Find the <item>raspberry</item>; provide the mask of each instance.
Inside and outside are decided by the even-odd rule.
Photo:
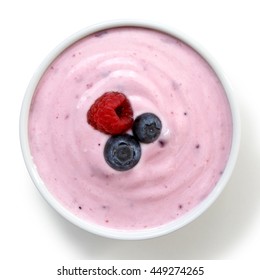
[[[114,135],[120,134],[125,132],[132,127],[133,123],[133,111],[130,103],[126,96],[122,93],[118,92],[106,92],[100,97],[96,100],[87,113],[87,122],[94,128],[104,133]]]

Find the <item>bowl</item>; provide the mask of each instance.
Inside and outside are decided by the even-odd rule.
[[[41,194],[54,209],[70,222],[87,231],[98,235],[110,238],[129,240],[135,240],[151,238],[161,236],[169,233],[181,228],[196,219],[212,205],[226,186],[234,168],[238,153],[239,148],[240,130],[240,126],[238,110],[233,98],[231,88],[229,83],[223,72],[208,52],[192,39],[171,27],[156,23],[138,20],[121,20],[119,21],[111,21],[98,24],[85,28],[66,39],[53,50],[44,60],[36,71],[30,82],[26,91],[21,110],[20,119],[20,139],[21,147],[25,163],[29,173],[35,185]],[[58,57],[73,44],[90,35],[102,36],[108,29],[120,28],[123,27],[135,27],[158,31],[171,36],[189,46],[198,53],[210,65],[224,88],[229,103],[232,120],[232,139],[230,151],[225,168],[215,186],[209,194],[196,206],[178,218],[161,225],[145,228],[140,228],[135,230],[110,227],[98,224],[81,218],[73,213],[55,198],[46,185],[45,181],[41,177],[32,155],[29,140],[29,118],[31,105],[38,85],[40,81],[47,69],[52,63]]]

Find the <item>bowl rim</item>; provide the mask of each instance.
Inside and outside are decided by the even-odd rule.
[[[102,22],[84,28],[68,37],[53,49],[45,58],[36,70],[30,81],[25,93],[21,108],[19,124],[19,135],[21,148],[26,167],[32,180],[39,191],[46,201],[62,216],[73,224],[89,232],[105,237],[126,240],[139,240],[157,237],[164,235],[177,230],[192,222],[208,209],[215,201],[226,186],[235,166],[238,156],[240,141],[240,120],[238,106],[232,94],[232,89],[230,83],[220,67],[210,54],[197,42],[186,34],[164,24],[156,22],[144,20],[127,20],[114,20]],[[191,47],[203,57],[213,69],[220,80],[225,90],[230,107],[232,118],[233,126],[232,143],[228,161],[227,161],[225,169],[217,184],[211,192],[201,203],[186,214],[173,221],[158,227],[138,230],[124,230],[105,227],[88,222],[79,218],[66,209],[50,194],[38,173],[32,157],[30,151],[28,135],[28,121],[31,102],[37,86],[46,69],[57,56],[75,42],[91,34],[104,30],[118,27],[136,27],[152,29],[162,32],[179,39]]]

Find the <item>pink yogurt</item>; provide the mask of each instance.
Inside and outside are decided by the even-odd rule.
[[[135,27],[117,27],[90,35],[76,42],[60,54],[48,67],[37,86],[32,101],[29,116],[29,144],[33,161],[41,178],[48,190],[62,206],[81,219],[97,225],[116,229],[133,230],[158,227],[177,219],[201,203],[213,190],[225,169],[230,152],[232,140],[232,116],[228,100],[224,89],[216,74],[210,66],[193,48],[176,38],[155,30]],[[93,129],[86,121],[86,113],[97,98],[107,91],[121,91],[128,97],[132,105],[135,117],[145,112],[152,112],[160,118],[163,126],[159,139],[151,144],[141,144],[142,154],[140,161],[132,170],[120,172],[113,169],[106,163],[103,154],[104,146],[109,136]]]

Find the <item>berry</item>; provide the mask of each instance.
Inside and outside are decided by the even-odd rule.
[[[133,133],[137,139],[141,142],[146,143],[151,143],[158,139],[159,136],[161,132],[162,125],[160,120],[155,114],[151,113],[146,113],[139,115],[134,122],[133,127]]]
[[[128,170],[132,168],[139,162],[141,155],[141,148],[139,143],[134,136],[127,134],[123,134],[121,135],[111,136],[108,140],[105,146],[104,151],[104,155],[105,159],[109,166],[118,171],[124,171]]]
[[[93,127],[101,132],[108,134],[115,135],[120,134],[125,132],[132,127],[133,123],[133,111],[130,103],[126,96],[122,93],[116,92],[107,92],[97,99],[94,103],[90,108],[87,114],[87,122]]]

